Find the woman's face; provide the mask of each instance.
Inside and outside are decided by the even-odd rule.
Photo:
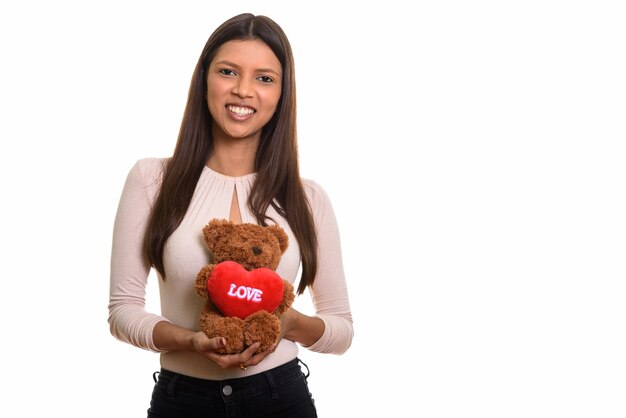
[[[213,131],[215,139],[258,139],[262,128],[272,118],[280,98],[282,89],[282,68],[278,59],[271,49],[261,40],[236,40],[227,42],[220,46],[208,69],[207,80],[207,105],[214,122]]]

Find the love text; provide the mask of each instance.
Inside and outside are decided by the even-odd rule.
[[[262,297],[263,291],[259,289],[248,287],[243,285],[239,286],[231,282],[230,288],[227,295],[236,297],[240,299],[246,299],[253,302],[262,302]]]

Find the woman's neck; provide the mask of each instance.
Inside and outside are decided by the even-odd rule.
[[[255,172],[255,162],[256,152],[258,145],[258,141],[237,140],[219,141],[214,141],[214,146],[213,151],[206,164],[211,169],[227,176],[237,177],[249,174]]]

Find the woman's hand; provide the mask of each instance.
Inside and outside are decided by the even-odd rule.
[[[216,363],[220,367],[225,369],[235,367],[244,369],[249,366],[253,366],[259,364],[264,358],[275,350],[276,343],[266,351],[262,352],[257,352],[259,344],[255,343],[242,352],[237,354],[222,354],[217,351],[225,346],[225,340],[221,337],[210,338],[203,332],[196,332],[192,338],[193,347],[195,351],[204,355],[208,358]]]

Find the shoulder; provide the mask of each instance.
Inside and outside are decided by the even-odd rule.
[[[309,205],[313,219],[318,231],[326,236],[329,234],[334,234],[337,229],[337,222],[333,206],[329,195],[324,187],[316,181],[309,179],[302,179],[303,186]]]
[[[129,171],[127,178],[127,185],[144,189],[148,195],[154,195],[159,188],[162,182],[162,175],[168,159],[164,158],[143,158],[136,161]]]
[[[302,179],[302,182],[305,194],[310,206],[314,218],[320,220],[326,218],[328,215],[333,213],[333,209],[330,198],[326,190],[322,185],[315,181],[310,179]]]
[[[159,177],[162,175],[167,159],[165,158],[144,158],[137,160],[131,169],[131,171],[137,171],[143,177]]]
[[[164,158],[144,158],[136,161],[130,170],[129,175],[141,180],[146,186],[155,182],[160,183],[164,169],[168,159]]]
[[[328,202],[329,198],[327,193],[325,189],[317,182],[313,180],[309,179],[302,179],[302,182],[305,194],[311,205],[322,204]]]

